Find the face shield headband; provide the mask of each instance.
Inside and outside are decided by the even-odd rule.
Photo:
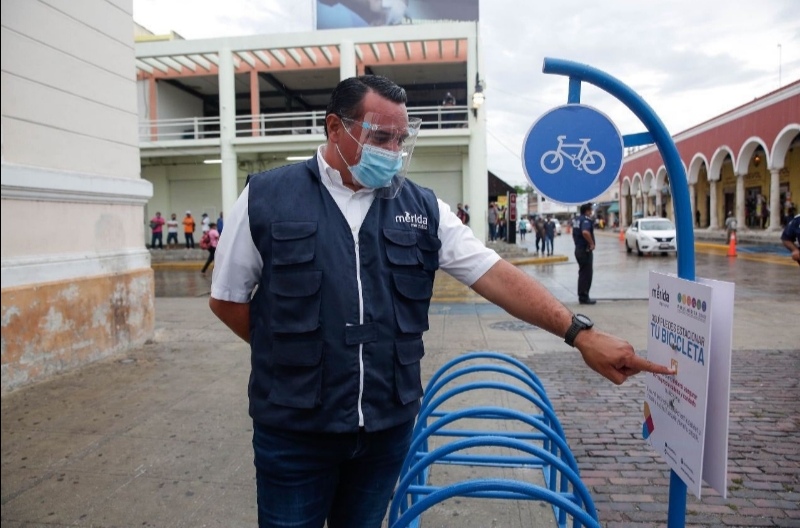
[[[375,189],[378,197],[389,199],[396,197],[405,181],[409,165],[421,124],[421,119],[411,119],[408,124],[396,125],[397,119],[369,111],[361,121],[340,117],[345,125],[345,131],[359,144],[358,155],[359,161],[348,168],[354,179],[361,185],[367,188]]]

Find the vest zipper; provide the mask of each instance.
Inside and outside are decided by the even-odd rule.
[[[355,244],[356,272],[359,306],[359,325],[364,325],[364,312],[363,295],[361,279],[360,260],[359,243],[358,238],[357,232],[354,240]],[[359,346],[359,390],[357,408],[358,413],[359,427],[365,427],[365,422],[362,407],[362,401],[364,385],[363,342]]]

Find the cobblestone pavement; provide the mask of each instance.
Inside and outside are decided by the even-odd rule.
[[[800,392],[797,376],[800,371],[800,351],[755,350],[736,352],[733,356],[729,438],[728,498],[724,499],[711,488],[703,486],[701,501],[690,496],[687,502],[686,526],[767,526],[800,527]],[[612,386],[588,372],[580,359],[571,354],[535,356],[527,361],[543,381],[565,430],[570,446],[578,461],[584,482],[590,487],[604,527],[664,527],[667,517],[669,472],[665,464],[641,439],[641,400],[643,392],[643,377],[637,377],[620,387]]]

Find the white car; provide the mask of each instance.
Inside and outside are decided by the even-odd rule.
[[[676,229],[674,223],[666,218],[656,217],[646,217],[635,220],[625,233],[625,244],[627,252],[630,253],[635,249],[640,257],[645,253],[660,253],[665,254],[677,252],[676,235]]]

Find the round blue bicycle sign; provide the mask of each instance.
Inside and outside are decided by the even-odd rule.
[[[522,158],[524,171],[534,187],[549,200],[569,205],[575,205],[589,202],[601,195],[614,183],[621,169],[623,153],[623,143],[620,133],[612,121],[604,114],[587,105],[570,104],[549,110],[533,124],[524,141]]]

